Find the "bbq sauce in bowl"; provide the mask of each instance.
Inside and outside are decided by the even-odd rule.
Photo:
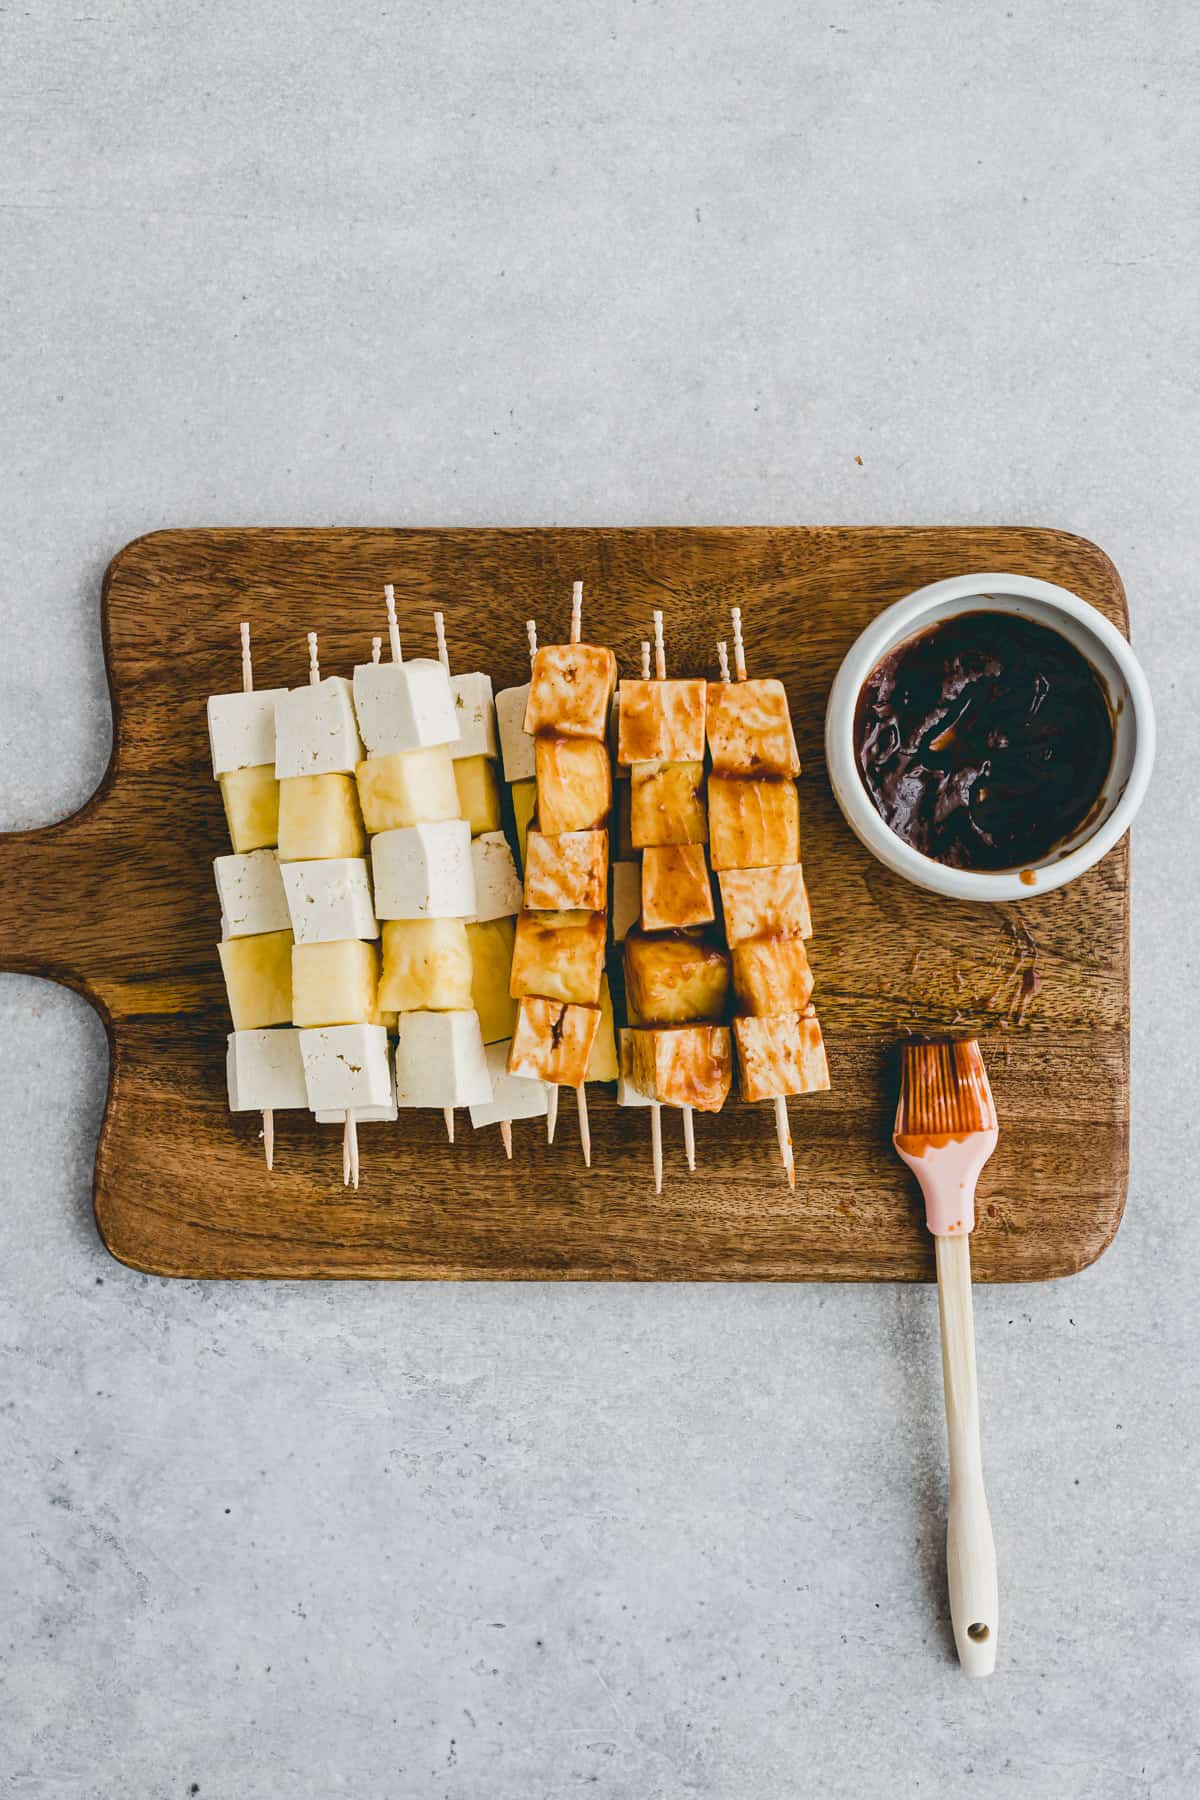
[[[855,715],[855,753],[861,778],[877,811],[900,840],[940,863],[967,870],[1006,870],[1035,864],[1079,830],[1097,805],[1113,760],[1114,734],[1109,704],[1096,671],[1074,646],[1052,629],[1008,613],[972,612],[948,618],[900,644],[875,667],[860,693]]]

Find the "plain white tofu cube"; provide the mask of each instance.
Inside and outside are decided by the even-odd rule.
[[[299,1036],[308,1104],[315,1113],[344,1113],[348,1110],[389,1106],[392,1095],[392,1081],[386,1028],[361,1023],[300,1030]]]
[[[290,1028],[235,1031],[228,1035],[227,1066],[229,1105],[232,1112],[307,1109],[308,1100],[299,1042],[300,1032]]]
[[[394,1073],[391,1069],[389,1057],[389,1075],[392,1082],[392,1096],[386,1105],[372,1106],[354,1109],[356,1124],[381,1123],[394,1123],[399,1115],[395,1098]],[[314,1114],[317,1124],[344,1124],[344,1111],[320,1110]]]
[[[226,938],[247,936],[288,929],[289,913],[276,849],[261,849],[249,853],[224,855],[214,859],[214,875],[222,913],[222,935]]]
[[[349,939],[375,940],[380,934],[374,910],[367,863],[364,858],[332,858],[284,863],[281,870],[288,915],[296,944],[321,943]]]
[[[419,658],[404,662],[359,665],[354,670],[353,691],[360,732],[370,757],[455,743],[459,735],[458,717],[449,678],[440,661]]]
[[[633,1084],[631,1075],[633,1054],[632,1031],[624,1027],[619,1033],[619,1068],[616,1097],[618,1105],[625,1107],[646,1107],[656,1104],[653,1100],[641,1093]]]
[[[514,916],[520,911],[522,903],[522,886],[507,838],[502,831],[484,833],[471,841],[471,850],[476,898],[475,922],[485,922],[504,917]]]
[[[491,1102],[492,1090],[478,1016],[474,1011],[430,1012],[401,1012],[397,1024],[396,1067],[396,1096],[400,1108],[474,1106]]]
[[[530,683],[503,690],[495,695],[495,707],[505,780],[511,782],[535,779],[535,739],[524,731],[523,724],[530,691]]]
[[[487,1071],[493,1088],[491,1102],[470,1106],[471,1125],[478,1128],[512,1120],[547,1116],[548,1100],[546,1084],[538,1080],[508,1074],[507,1062],[512,1040],[505,1040],[486,1046]]]
[[[499,754],[491,676],[482,672],[472,672],[451,677],[450,683],[456,710],[459,738],[452,751],[454,760],[475,755],[496,758]]]
[[[611,864],[612,882],[611,923],[613,943],[623,942],[630,929],[637,924],[641,911],[641,864],[633,861],[616,861]]]
[[[278,779],[333,773],[353,773],[363,755],[354,709],[352,684],[346,677],[332,676],[287,692],[275,707],[275,766]]]
[[[476,898],[472,861],[470,827],[466,820],[453,819],[386,831],[373,837],[371,847],[376,916],[380,919],[475,918]]]
[[[275,707],[288,693],[286,687],[209,696],[207,707],[207,718],[214,778],[240,769],[274,763],[276,751]]]

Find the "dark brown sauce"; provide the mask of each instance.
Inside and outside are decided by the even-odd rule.
[[[948,866],[980,870],[1027,868],[1076,831],[1097,804],[1111,765],[1114,741],[1111,711],[1099,678],[1089,662],[1065,638],[1045,626],[1005,613],[974,612],[947,619],[899,645],[874,670],[858,697],[854,743],[860,774],[874,805],[891,830],[914,849]]]

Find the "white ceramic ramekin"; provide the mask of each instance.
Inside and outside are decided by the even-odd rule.
[[[1155,755],[1155,722],[1148,684],[1127,640],[1098,610],[1068,590],[1037,578],[990,572],[956,577],[923,587],[888,608],[866,628],[848,652],[833,683],[827,708],[825,740],[828,771],[836,798],[851,829],[882,863],[924,889],[955,899],[998,902],[1032,898],[1066,884],[1098,862],[1127,831],[1145,795]],[[891,831],[872,803],[857,766],[854,742],[855,711],[860,692],[875,666],[901,642],[949,616],[976,611],[1002,611],[1049,626],[1080,650],[1095,669],[1107,693],[1114,721],[1114,756],[1099,805],[1075,835],[1053,849],[1041,862],[1011,870],[980,872],[947,867],[913,849]]]

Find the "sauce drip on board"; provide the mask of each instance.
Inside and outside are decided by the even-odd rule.
[[[1112,715],[1098,676],[1085,657],[1053,629],[1010,614],[980,611],[948,618],[900,644],[875,667],[860,693],[855,718],[855,750],[861,777],[874,805],[891,830],[915,850],[948,866],[978,870],[1008,869],[1035,863],[1078,829],[1099,800],[1113,757]]]

